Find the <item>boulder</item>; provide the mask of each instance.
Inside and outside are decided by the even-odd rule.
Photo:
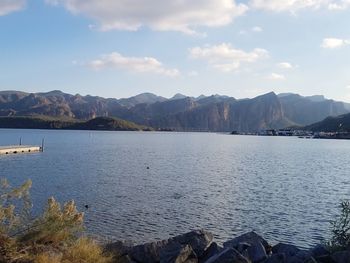
[[[326,263],[333,262],[332,258],[331,260],[331,255],[327,255],[323,256],[317,257],[316,261],[319,263]]]
[[[215,255],[208,259],[205,263],[249,263],[249,260],[240,254],[236,249],[227,247],[229,248],[226,248],[218,254]]]
[[[207,248],[211,243],[213,236],[211,233],[203,230],[196,230],[188,233],[177,236],[166,240],[155,242],[148,243],[141,245],[136,246],[132,248],[129,252],[130,258],[138,262],[149,263],[160,262],[160,256],[161,250],[166,249],[172,250],[166,246],[174,246],[180,245],[183,247],[189,245],[195,254],[199,257],[203,256]]]
[[[106,245],[104,249],[111,254],[116,257],[121,257],[126,255],[130,252],[134,245],[132,242],[126,241],[118,241],[116,242],[110,243]]]
[[[286,258],[286,262],[289,263],[301,263],[308,262],[314,260],[313,255],[311,250],[302,250],[293,245],[289,244],[280,243],[278,244],[272,248],[272,252],[275,253],[280,254],[284,254]]]
[[[254,263],[258,263],[263,261],[267,259],[267,256],[266,251],[263,245],[259,242],[252,244],[251,246],[247,248],[247,257]]]
[[[220,252],[224,249],[215,242],[213,242],[206,250],[204,254],[200,259],[199,257],[199,262],[201,263],[206,261],[213,256],[220,253]]]
[[[263,238],[253,231],[252,231],[237,237],[233,239],[228,241],[223,244],[225,248],[229,247],[230,248],[238,248],[239,244],[242,243],[246,243],[252,245],[260,242],[264,247],[266,251],[269,247],[269,245],[267,241]]]
[[[125,255],[121,257],[119,257],[114,259],[113,262],[124,263],[138,263],[134,261],[128,256],[130,255]]]
[[[310,250],[311,255],[312,253],[313,258],[318,259],[316,258],[323,257],[330,255],[330,253],[328,249],[323,245],[320,245],[320,244],[316,246]]]
[[[313,259],[311,251],[301,250],[298,252],[293,256],[289,258],[287,258],[287,262],[290,263],[302,263],[312,261]]]
[[[286,263],[286,258],[285,254],[274,254],[270,256],[265,262],[266,263]]]
[[[346,251],[348,250],[344,251],[340,251],[335,253],[331,255],[331,258],[334,263],[350,263],[350,251]]]
[[[168,240],[171,242],[176,242],[182,245],[186,245],[186,244],[190,245],[198,257],[202,257],[204,255],[205,251],[209,246],[211,243],[213,239],[213,234],[207,231],[203,230],[196,230],[185,234],[174,237]]]
[[[272,251],[275,255],[275,253],[282,254],[286,254],[284,255],[288,258],[287,259],[292,257],[296,255],[300,250],[300,249],[293,245],[282,243],[278,243],[278,244],[272,247]]]
[[[160,251],[169,244],[169,240],[162,240],[164,241],[160,241],[148,243],[142,245],[138,245],[132,248],[129,252],[129,256],[130,256],[132,260],[139,262],[146,263],[153,263],[160,262]]]
[[[192,249],[190,245],[182,245],[176,242],[172,242],[174,243],[170,243],[160,251],[160,263],[197,263],[198,261],[197,257]]]
[[[250,246],[251,248],[251,244],[244,242],[240,242],[236,248],[240,253],[242,253],[248,249]]]

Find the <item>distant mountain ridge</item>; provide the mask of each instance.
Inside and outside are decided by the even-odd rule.
[[[315,132],[350,132],[350,113],[342,115],[333,117],[332,116],[325,119],[319,122],[304,127],[305,130],[309,130]]]
[[[87,120],[99,117],[114,117],[158,129],[167,129],[179,131],[202,131],[225,132],[231,131],[248,132],[254,132],[265,129],[280,128],[291,126],[305,126],[322,120],[329,116],[336,116],[350,112],[349,104],[327,99],[320,95],[306,97],[290,93],[277,95],[272,92],[250,99],[238,100],[232,97],[220,95],[206,96],[202,95],[196,98],[178,94],[169,99],[150,93],[144,93],[128,98],[119,99],[90,96],[72,95],[57,90],[44,93],[29,93],[17,91],[0,91],[0,116],[6,117],[17,116],[46,116],[60,118]]]

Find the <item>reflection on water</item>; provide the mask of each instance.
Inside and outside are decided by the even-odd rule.
[[[320,240],[329,233],[329,221],[337,211],[337,205],[341,199],[349,197],[350,192],[349,167],[350,141],[322,140],[304,140],[296,138],[232,136],[222,134],[200,133],[93,132],[85,131],[0,130],[0,145],[15,144],[21,136],[24,143],[39,144],[45,136],[46,152],[37,154],[0,156],[0,176],[17,185],[29,178],[33,180],[32,196],[35,206],[33,211],[38,212],[45,204],[45,200],[52,195],[61,201],[75,199],[80,209],[85,210],[84,205],[89,205],[86,215],[87,230],[91,233],[114,239],[130,239],[140,242],[165,238],[197,228],[203,228],[213,231],[220,242],[243,232],[255,230],[267,237],[271,241],[290,241],[305,247]]]

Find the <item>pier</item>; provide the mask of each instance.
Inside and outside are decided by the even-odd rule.
[[[43,150],[43,148],[39,146],[20,145],[17,145],[13,146],[0,146],[0,155],[13,154],[29,153],[42,152]]]

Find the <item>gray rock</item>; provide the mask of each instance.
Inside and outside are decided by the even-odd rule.
[[[126,241],[118,241],[116,242],[110,243],[105,246],[105,250],[110,253],[114,256],[117,257],[121,257],[128,254],[131,250],[134,245],[132,242]]]
[[[240,254],[236,249],[227,247],[229,248],[226,248],[218,254],[213,256],[206,261],[205,263],[249,263],[249,260]]]
[[[171,238],[170,239],[161,241],[148,243],[140,245],[133,247],[129,253],[130,257],[137,262],[148,263],[160,262],[160,254],[161,250],[165,248],[170,244],[176,243],[183,246],[189,245],[197,256],[200,257],[202,256],[207,248],[211,243],[213,236],[211,233],[203,230],[196,230],[188,233]]]
[[[242,243],[247,243],[251,245],[255,244],[259,242],[264,246],[265,250],[267,250],[269,246],[268,242],[263,238],[257,234],[253,231],[252,231],[235,238],[226,242],[223,244],[225,248],[227,247],[234,248],[238,248],[239,244]]]
[[[286,258],[285,254],[274,254],[270,256],[265,262],[266,263],[286,263]]]
[[[308,262],[308,260],[304,260],[301,258],[294,256],[293,257],[287,258],[286,262],[289,263],[301,263]]]
[[[322,257],[330,255],[330,253],[326,247],[322,245],[320,245],[320,244],[316,246],[310,250],[310,252],[315,259],[319,258],[317,257]]]
[[[278,244],[273,247],[272,246],[272,251],[275,255],[275,253],[281,254],[285,254],[287,258],[287,259],[296,255],[300,250],[300,249],[293,245],[282,243],[278,243]]]
[[[124,256],[116,258],[115,258],[113,262],[124,263],[138,263],[134,261],[128,256],[130,255],[124,255]]]
[[[236,248],[240,253],[242,253],[248,249],[250,246],[251,248],[251,244],[244,242],[240,242]]]
[[[263,261],[267,259],[267,256],[266,251],[263,245],[259,242],[253,244],[249,247],[247,249],[248,258],[254,263],[262,262]]]
[[[335,262],[331,259],[331,255],[327,255],[323,256],[317,257],[317,259],[316,259],[318,263],[324,263]]]
[[[199,262],[202,263],[206,261],[213,256],[220,253],[220,252],[224,249],[215,242],[213,242],[207,249],[204,254],[200,259],[199,257]]]
[[[313,259],[311,251],[300,250],[299,252],[298,252],[293,256],[289,258],[287,258],[287,262],[290,263],[300,263],[307,262]]]
[[[211,243],[213,239],[213,234],[207,231],[203,230],[196,230],[185,234],[177,236],[173,238],[172,238],[168,240],[172,242],[174,241],[179,243],[183,245],[187,245],[186,244],[190,245],[198,257],[202,257],[204,255],[205,251],[209,246]]]
[[[305,263],[318,263],[318,261],[316,261],[312,256],[311,258],[304,262]]]
[[[350,263],[350,251],[339,251],[341,252],[337,252],[331,255],[331,260],[332,258],[333,262],[338,263]]]
[[[164,241],[159,241],[136,246],[132,248],[129,254],[129,255],[133,261],[134,260],[138,262],[147,263],[153,263],[160,262],[160,251],[169,244],[169,240],[162,240]]]
[[[176,242],[172,242],[174,243],[170,243],[160,251],[160,263],[197,263],[198,261],[197,257],[192,249],[190,245],[182,245]]]
[[[285,262],[288,263],[302,263],[307,262],[313,259],[311,251],[303,250],[301,250],[295,246],[287,244],[279,243],[279,244],[273,247],[272,249],[273,253],[275,253],[285,255]]]

